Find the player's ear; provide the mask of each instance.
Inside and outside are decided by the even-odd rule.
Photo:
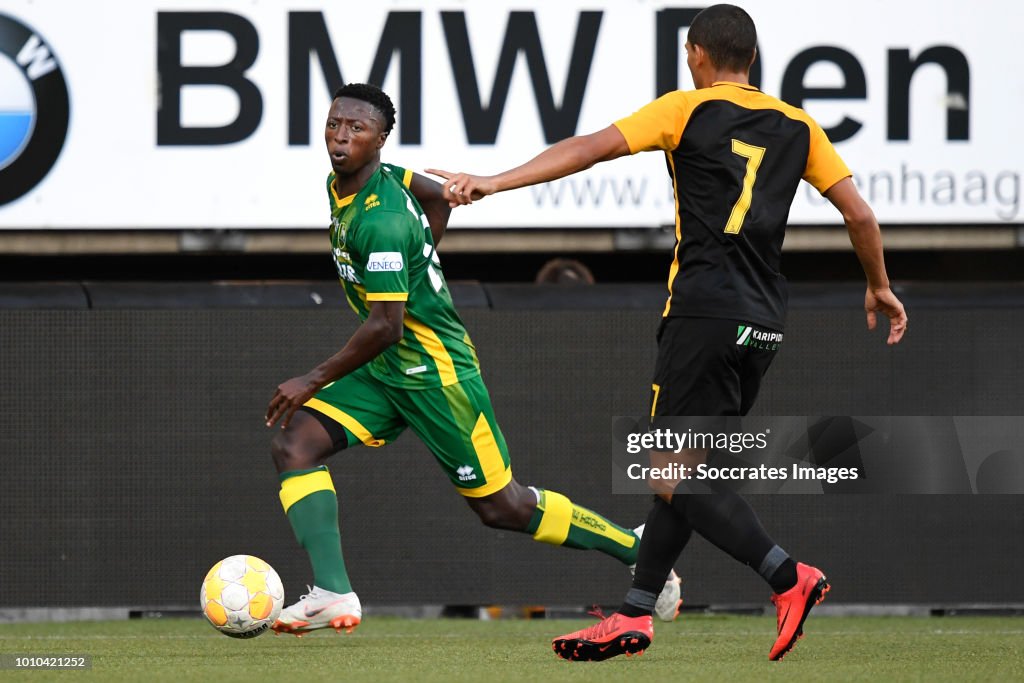
[[[388,131],[382,131],[379,136],[378,141],[376,147],[378,150],[382,148],[386,142],[388,137],[389,133]]]
[[[752,56],[748,65],[748,72],[749,72],[757,58],[757,50],[756,46],[755,46],[752,52]]]
[[[695,45],[695,48],[697,56],[697,61],[698,65],[702,65],[706,62],[711,60],[708,53],[702,45]]]

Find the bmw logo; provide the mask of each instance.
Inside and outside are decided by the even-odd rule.
[[[56,56],[39,34],[13,17],[0,13],[0,206],[25,195],[44,178],[57,160],[65,141],[69,119],[69,98],[66,83]]]

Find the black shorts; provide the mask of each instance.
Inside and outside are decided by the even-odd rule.
[[[689,317],[666,317],[658,330],[658,352],[652,390],[651,417],[686,416],[731,416],[747,414],[753,405],[759,390],[762,378],[781,346],[782,332],[735,320]]]

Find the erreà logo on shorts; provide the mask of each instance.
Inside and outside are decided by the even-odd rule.
[[[777,350],[783,340],[783,333],[764,330],[760,330],[751,326],[738,325],[736,345],[747,346],[764,350]]]
[[[45,177],[58,158],[66,137],[69,119],[69,97],[63,73],[53,51],[38,33],[10,15],[0,13],[0,206],[27,194]]]
[[[374,252],[369,255],[366,266],[366,272],[395,272],[403,270],[404,266],[403,258],[401,252]]]

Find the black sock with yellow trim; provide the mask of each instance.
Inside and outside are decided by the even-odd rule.
[[[339,593],[346,593],[352,591],[342,552],[338,516],[338,501],[331,477],[325,465],[313,469],[284,472],[280,474],[281,483],[280,500],[298,541],[307,552],[313,568],[314,583],[317,587]]]
[[[621,527],[599,514],[575,504],[565,496],[553,491],[530,487],[537,496],[537,506],[525,531],[531,534],[535,540],[549,544],[579,549],[594,549],[612,556],[628,565],[635,564],[640,541],[632,530]]]

